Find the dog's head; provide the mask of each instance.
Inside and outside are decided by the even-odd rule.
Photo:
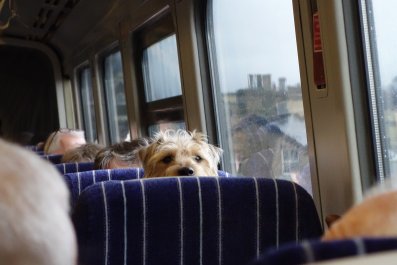
[[[167,176],[218,176],[217,165],[220,160],[220,156],[223,151],[219,148],[208,143],[207,137],[203,134],[195,131],[189,132],[182,130],[168,130],[156,134],[149,145],[141,148],[138,153],[139,158],[143,165],[145,173],[145,178]]]

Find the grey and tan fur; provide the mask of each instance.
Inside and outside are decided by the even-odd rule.
[[[169,176],[218,176],[217,166],[222,153],[222,149],[208,143],[207,137],[202,133],[194,131],[190,132],[183,130],[165,130],[167,131],[157,133],[151,140],[149,145],[141,148],[138,153],[140,159],[144,169],[145,173],[144,177],[147,178]]]

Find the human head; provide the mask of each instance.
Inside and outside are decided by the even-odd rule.
[[[126,141],[119,143],[114,144],[108,147],[102,149],[97,155],[95,159],[94,166],[97,169],[127,168],[128,167],[142,167],[136,155],[137,149],[147,144],[147,140],[141,138],[130,141]]]
[[[44,146],[44,152],[47,154],[63,154],[67,151],[74,148],[78,147],[86,143],[84,132],[83,130],[67,129],[63,128],[51,133],[47,139]]]
[[[44,265],[76,265],[77,253],[76,240],[72,224],[69,215],[69,195],[68,190],[61,176],[54,167],[31,152],[12,144],[0,140],[0,197],[1,220],[0,225],[0,264],[25,265],[39,264]]]
[[[94,162],[97,153],[104,147],[98,144],[88,143],[87,143],[73,149],[71,149],[65,152],[61,160],[62,163],[69,163],[88,162]]]

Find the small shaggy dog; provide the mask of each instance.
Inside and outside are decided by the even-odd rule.
[[[220,156],[223,151],[219,148],[208,143],[207,137],[203,134],[195,131],[189,132],[182,130],[168,130],[156,134],[149,145],[141,148],[138,152],[139,159],[142,163],[145,173],[144,177],[147,178],[167,176],[218,176],[217,167],[220,160]]]

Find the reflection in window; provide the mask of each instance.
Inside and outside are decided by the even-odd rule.
[[[91,142],[95,142],[97,138],[95,113],[94,100],[92,86],[92,81],[90,73],[90,68],[86,67],[79,71],[79,85],[81,101],[82,110],[83,116],[83,120],[87,141]]]
[[[150,46],[143,51],[143,58],[142,65],[143,71],[146,100],[148,102],[154,101],[171,97],[181,95],[181,86],[178,57],[176,39],[175,33],[174,34]]]
[[[212,67],[214,73],[212,79],[216,97],[218,126],[227,133],[221,137],[222,145],[226,151],[223,158],[232,161],[229,170],[239,175],[288,179],[298,182],[311,193],[311,182],[308,157],[306,131],[299,72],[295,33],[292,5],[291,1],[268,1],[246,0],[242,6],[241,1],[231,0],[211,0],[210,5],[210,15],[208,19],[209,31],[208,38]]]
[[[368,84],[374,132],[374,140],[379,181],[383,181],[385,177],[397,176],[397,71],[396,67],[397,53],[395,46],[397,42],[397,27],[392,23],[397,5],[397,1],[387,0],[360,0],[364,41],[368,71]]]
[[[120,50],[107,56],[104,60],[104,88],[107,111],[108,118],[107,116],[111,143],[119,142],[125,139],[129,133],[129,129],[126,103],[124,86],[122,66],[121,55]]]
[[[297,168],[299,165],[299,159],[297,151],[297,149],[290,149],[284,148],[282,151],[282,157],[283,163],[282,161],[283,167],[283,174],[289,174],[297,170]]]

